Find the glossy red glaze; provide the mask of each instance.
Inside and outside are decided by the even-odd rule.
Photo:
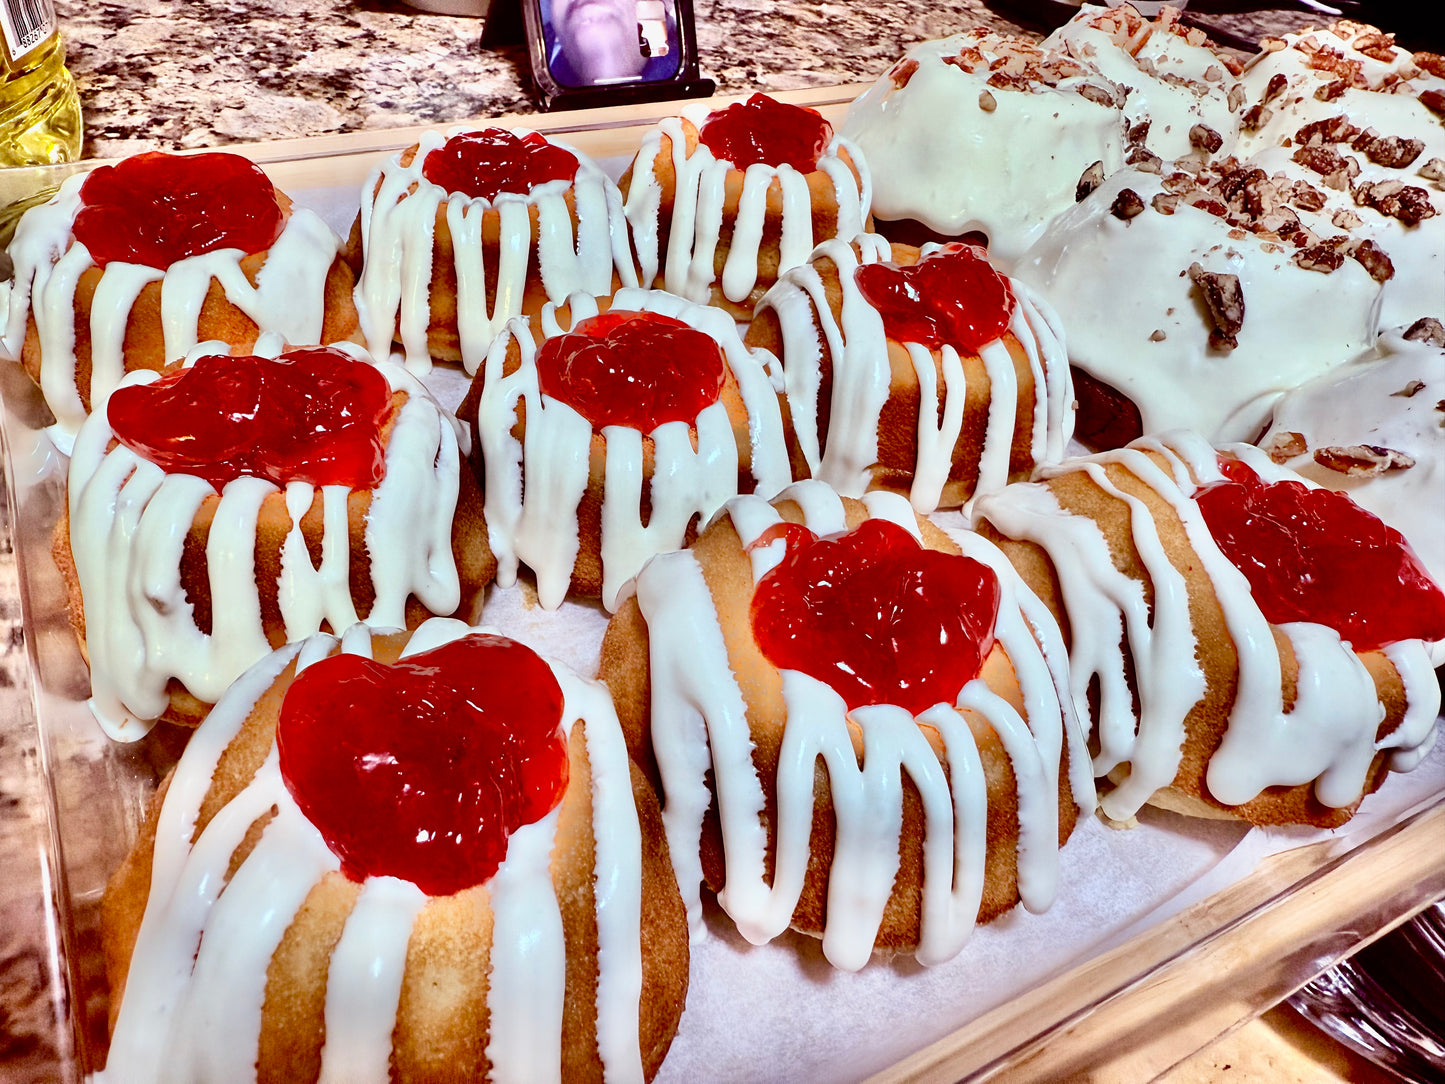
[[[1000,337],[1009,327],[1015,302],[1008,280],[992,267],[983,248],[952,242],[909,267],[891,263],[865,264],[855,271],[855,282],[867,301],[881,314],[887,336],[897,342],[915,342],[934,350],[946,344],[962,353],[975,354],[980,347]]]
[[[814,110],[783,103],[761,93],[755,93],[745,102],[739,102],[710,114],[699,130],[699,139],[718,160],[727,161],[740,171],[759,163],[777,167],[785,164],[802,173],[812,173],[833,137],[832,126]]]
[[[471,197],[492,201],[501,193],[527,194],[540,185],[553,180],[573,180],[579,165],[575,155],[550,143],[536,132],[520,136],[502,128],[488,128],[480,131],[461,133],[452,137],[441,147],[428,154],[421,167],[426,179],[450,192],[461,192]]]
[[[1331,626],[1358,651],[1372,650],[1396,641],[1419,638],[1428,641],[1445,638],[1445,595],[1400,534],[1342,493],[1291,481],[1264,483],[1248,466],[1236,460],[1221,458],[1220,465],[1229,480],[1202,487],[1194,497],[1221,552],[1245,575],[1263,615],[1273,624],[1302,621]]]
[[[833,687],[851,709],[870,704],[899,705],[915,715],[940,702],[954,703],[964,685],[979,674],[983,660],[992,649],[1001,591],[994,571],[969,557],[925,549],[902,526],[872,518],[844,536],[820,539],[802,525],[784,524],[766,531],[754,545],[763,545],[779,537],[786,539],[787,556],[758,582],[751,604],[752,630],[760,649],[775,667],[803,672]]]
[[[287,789],[341,861],[343,874],[358,882],[369,876],[391,876],[410,881],[433,897],[448,895],[486,882],[503,862],[511,833],[546,816],[562,799],[568,780],[567,742],[561,728],[563,696],[552,670],[531,649],[498,635],[474,634],[387,666],[357,655],[335,655],[310,666],[297,677],[285,696],[276,730],[280,767]]]
[[[543,341],[536,357],[541,392],[573,407],[598,429],[611,425],[627,426],[648,433],[669,421],[693,422],[702,410],[718,400],[724,382],[725,364],[721,349],[711,337],[678,320],[655,313],[612,311],[578,321],[568,333]]]
[[[291,481],[371,489],[384,477],[385,465],[380,430],[390,410],[391,389],[381,371],[336,349],[319,347],[290,351],[273,360],[252,356],[210,355],[149,384],[124,386],[111,394],[106,413],[115,436],[130,449],[169,472],[198,475],[219,489],[242,475],[265,478],[281,486]]]
[[[86,246],[94,262],[101,267],[112,261],[138,264],[162,270],[183,259],[230,247],[248,254],[267,250],[281,234],[285,221],[273,186],[261,168],[241,156],[218,152],[190,156],[150,152],[92,170],[80,188],[81,205],[72,228],[75,239]]]

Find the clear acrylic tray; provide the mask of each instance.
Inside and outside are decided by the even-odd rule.
[[[979,931],[957,959],[936,969],[878,960],[856,976],[831,972],[810,939],[788,936],[760,949],[744,945],[714,913],[709,938],[696,947],[689,1005],[662,1080],[874,1079],[878,1080],[1061,1079],[1088,1072],[1100,1079],[1147,1080],[1280,1000],[1355,950],[1445,895],[1445,750],[1437,750],[1415,774],[1391,778],[1344,831],[1266,831],[1147,812],[1133,831],[1118,832],[1090,817],[1064,851],[1060,899],[1044,916],[1015,913]],[[40,396],[17,365],[0,364],[5,501],[0,529],[0,615],[12,632],[0,666],[0,1072],[8,1080],[80,1080],[104,1062],[108,1003],[99,949],[98,912],[106,879],[129,848],[156,784],[177,757],[186,735],[164,725],[135,745],[114,745],[101,734],[85,706],[89,679],[67,619],[63,586],[49,554],[51,532],[64,499],[64,459],[49,445]],[[345,232],[366,173],[380,158],[414,142],[419,128],[227,148],[255,158],[280,187]],[[625,164],[647,126],[678,107],[666,104],[488,120],[554,131],[607,165]],[[594,672],[601,611],[569,604],[555,616],[529,609],[525,594],[494,592],[486,619],[524,624],[585,672]],[[0,206],[13,204],[82,165],[0,172]],[[837,119],[859,87],[781,93]],[[457,374],[441,373],[442,397],[459,398]]]

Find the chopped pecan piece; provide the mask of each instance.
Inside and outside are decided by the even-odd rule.
[[[900,90],[905,87],[919,68],[919,63],[916,59],[905,57],[895,64],[888,74],[895,87]]]
[[[1202,149],[1212,153],[1217,152],[1224,143],[1221,134],[1203,123],[1192,126],[1188,134],[1190,143],[1194,147]]]
[[[1404,338],[1411,341],[1423,342],[1440,347],[1445,347],[1445,326],[1436,317],[1421,317],[1404,334]]]
[[[1342,115],[1308,123],[1302,126],[1294,135],[1296,143],[1317,145],[1352,141],[1361,131]]]
[[[1132,144],[1143,144],[1147,139],[1151,126],[1151,121],[1148,117],[1127,128],[1126,134],[1126,142]]]
[[[1281,464],[1308,451],[1308,444],[1303,434],[1291,431],[1282,431],[1276,433],[1261,447],[1274,463]]]
[[[1427,72],[1441,78],[1445,78],[1445,57],[1440,54],[1431,52],[1415,52],[1412,58],[1415,65]]]
[[[1354,47],[1363,54],[1377,60],[1387,63],[1393,61],[1395,52],[1394,34],[1377,33],[1367,34],[1355,40]]]
[[[1365,269],[1376,282],[1384,283],[1394,276],[1393,264],[1387,253],[1374,240],[1362,239],[1351,244],[1348,249],[1349,255]]]
[[[995,111],[997,107],[997,102],[993,94],[989,90],[985,89],[979,93],[978,104],[980,110],[986,113],[991,113]]]
[[[1272,111],[1260,104],[1256,104],[1248,109],[1241,119],[1241,126],[1243,131],[1256,131],[1262,128],[1272,117]]]
[[[1235,83],[1230,87],[1227,100],[1228,109],[1230,113],[1236,113],[1243,105],[1246,99],[1246,92],[1241,84]]]
[[[1196,261],[1188,269],[1189,278],[1202,295],[1211,324],[1209,344],[1215,350],[1232,350],[1238,346],[1237,336],[1243,325],[1245,314],[1245,303],[1238,276],[1231,274],[1205,271]]]
[[[1260,104],[1266,104],[1281,93],[1286,87],[1288,82],[1287,77],[1282,73],[1275,73],[1269,80]]]
[[[1327,469],[1349,476],[1360,477],[1374,476],[1395,470],[1409,469],[1415,465],[1414,458],[1402,452],[1378,446],[1359,444],[1348,446],[1334,446],[1318,448],[1313,453],[1314,461]]]
[[[1328,242],[1307,246],[1297,252],[1293,258],[1293,262],[1302,269],[1328,273],[1332,272],[1344,264],[1344,255]]]
[[[1144,211],[1145,205],[1141,197],[1132,189],[1124,188],[1117,195],[1110,208],[1110,213],[1123,221],[1128,221]]]
[[[1346,80],[1340,79],[1322,85],[1315,91],[1314,98],[1323,101],[1332,101],[1338,98],[1348,89],[1349,85]]]
[[[1112,106],[1116,104],[1116,96],[1107,89],[1091,83],[1084,83],[1077,88],[1079,95],[1089,101],[1102,106]]]
[[[1424,382],[1418,379],[1409,381],[1405,386],[1398,391],[1391,393],[1391,397],[1411,398],[1426,386]],[[1439,345],[1445,345],[1444,341]]]
[[[1424,149],[1424,141],[1394,136],[1374,138],[1361,146],[1357,140],[1355,147],[1363,152],[1371,162],[1387,168],[1401,169],[1409,166],[1417,159]]]
[[[1136,144],[1131,146],[1125,156],[1125,163],[1134,166],[1143,172],[1158,173],[1162,172],[1162,159],[1142,144]]]
[[[1081,201],[1098,188],[1104,178],[1104,172],[1101,160],[1096,162],[1087,167],[1081,175],[1077,184],[1075,196],[1076,202]]]
[[[1445,92],[1438,90],[1431,89],[1420,92],[1419,99],[1421,104],[1434,113],[1441,116],[1445,116]]]
[[[1345,230],[1352,230],[1362,225],[1363,220],[1349,208],[1341,208],[1332,215],[1331,222],[1338,228]]]
[[[1414,186],[1407,186],[1396,180],[1377,182],[1364,182],[1352,190],[1356,205],[1370,206],[1382,214],[1396,219],[1410,227],[1437,214],[1425,189]]]
[[[1180,201],[1180,197],[1174,193],[1162,192],[1154,195],[1151,200],[1151,206],[1156,212],[1167,215],[1174,214]]]
[[[1445,182],[1445,159],[1435,157],[1426,162],[1419,170],[1419,175],[1428,180],[1439,182]]]

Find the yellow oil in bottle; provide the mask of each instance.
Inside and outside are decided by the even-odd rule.
[[[80,104],[73,78],[66,67],[63,43],[58,33],[51,0],[0,0],[0,95],[0,167],[48,164],[74,160],[80,155],[82,130]]]

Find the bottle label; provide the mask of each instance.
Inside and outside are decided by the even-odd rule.
[[[3,34],[7,55],[14,61],[18,61],[33,49],[46,41],[55,33],[56,25],[52,0],[0,0],[0,30]]]

